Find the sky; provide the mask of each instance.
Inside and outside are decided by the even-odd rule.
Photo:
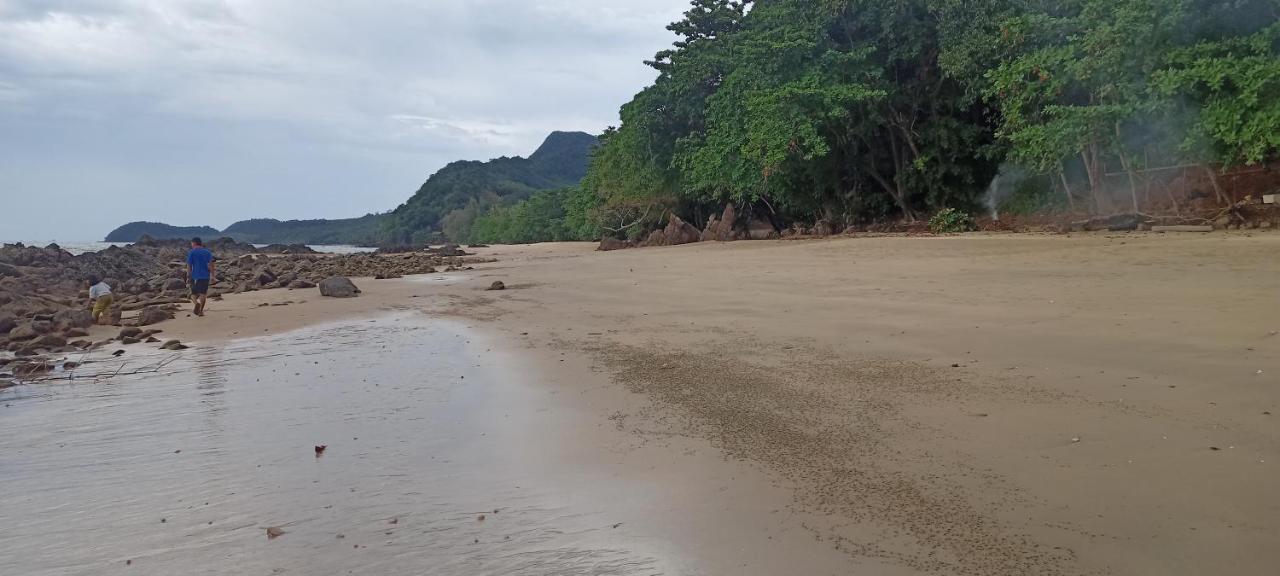
[[[0,0],[0,241],[86,241],[100,239],[119,224],[140,220],[222,228],[245,218],[341,218],[391,210],[408,198],[430,174],[452,161],[530,154],[553,129],[598,133],[618,122],[618,108],[656,76],[643,62],[675,40],[664,26],[680,17],[689,0]]]

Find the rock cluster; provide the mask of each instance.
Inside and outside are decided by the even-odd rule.
[[[37,247],[14,244],[0,245],[0,348],[25,356],[81,349],[93,343],[75,340],[86,336],[93,320],[88,308],[86,277],[92,275],[104,279],[112,288],[114,303],[101,322],[117,325],[148,326],[173,318],[179,305],[189,301],[185,256],[190,244],[180,240],[156,240],[145,237],[135,244],[75,256],[55,245]],[[316,253],[306,246],[284,245],[259,248],[229,239],[220,239],[207,242],[218,260],[209,296],[267,289],[309,289],[340,276],[348,285],[330,290],[335,294],[356,295],[359,291],[346,277],[395,277],[435,272],[439,266],[455,271],[481,260],[468,256],[455,246],[385,255],[373,254],[328,255]]]
[[[610,251],[635,247],[670,246],[699,242],[716,241],[731,241],[749,239],[761,240],[781,237],[777,229],[767,220],[755,218],[740,219],[732,204],[726,206],[720,215],[712,215],[702,231],[674,214],[669,214],[666,226],[653,231],[639,243],[608,237],[602,239],[598,251]],[[817,230],[825,230],[828,235],[831,226],[820,223]]]

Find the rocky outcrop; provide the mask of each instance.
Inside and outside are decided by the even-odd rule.
[[[335,276],[326,279],[319,283],[319,290],[322,296],[340,298],[349,298],[358,296],[361,292],[351,280],[347,277]]]

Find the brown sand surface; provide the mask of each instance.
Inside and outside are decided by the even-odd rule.
[[[528,348],[557,392],[577,394],[596,414],[637,439],[619,450],[652,450],[704,441],[792,494],[787,513],[809,516],[803,529],[868,573],[971,574],[1271,574],[1280,570],[1280,251],[1280,234],[1183,235],[1131,234],[841,238],[833,240],[717,243],[603,253],[578,243],[484,249],[499,260],[471,272],[381,281],[357,279],[365,294],[354,300],[321,299],[313,290],[249,293],[211,304],[207,318],[182,318],[161,325],[167,336],[198,342],[274,333],[322,321],[409,310],[461,318],[514,348]],[[483,291],[492,280],[505,281],[508,291]]]

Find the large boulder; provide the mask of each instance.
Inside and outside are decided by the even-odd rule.
[[[170,278],[165,280],[162,286],[164,291],[176,291],[186,289],[186,282],[180,278]]]
[[[597,250],[600,251],[611,251],[632,248],[633,244],[629,241],[611,237],[603,237]]]
[[[43,334],[34,328],[32,322],[28,322],[19,325],[11,329],[8,334],[8,338],[14,342],[31,340]]]
[[[722,214],[718,218],[714,214],[701,234],[701,241],[729,241],[737,239],[734,227],[736,220],[736,212],[732,203],[725,206]]]
[[[669,222],[663,232],[667,245],[678,245],[697,242],[701,239],[701,232],[694,226],[684,221],[673,213],[669,215]]]
[[[341,276],[335,276],[326,279],[319,283],[319,290],[322,296],[340,298],[348,298],[355,297],[361,292],[349,278]]]
[[[75,328],[87,328],[93,325],[94,321],[92,315],[88,310],[80,309],[65,309],[54,314],[53,321],[55,325],[55,329],[59,331],[64,331]]]
[[[17,321],[13,315],[9,314],[0,314],[0,334],[6,334],[17,326]]]
[[[172,318],[172,314],[159,306],[147,306],[139,312],[136,324],[138,326],[144,326],[156,324]]]

